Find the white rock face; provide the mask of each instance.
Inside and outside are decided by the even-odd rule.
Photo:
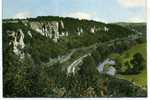
[[[105,26],[104,29],[105,32],[108,32],[109,30],[110,29]]]
[[[96,31],[95,27],[96,26],[92,27],[90,31],[91,33],[95,33],[95,29]]]
[[[91,33],[94,33],[95,31],[92,27],[91,29]]]
[[[31,22],[30,25],[32,29],[38,32],[42,35],[48,38],[53,39],[54,42],[57,42],[58,41],[60,37],[64,36],[68,36],[67,32],[65,35],[65,32],[61,32],[60,34],[59,29],[61,26],[61,29],[64,29],[64,25],[63,21],[57,22],[59,21],[52,21],[46,22],[42,21],[44,22]]]
[[[78,27],[77,30],[77,35],[79,36],[83,33],[83,29]]]
[[[30,31],[27,32],[28,34],[32,39],[32,35]]]
[[[62,29],[64,29],[64,27],[65,29],[64,24],[62,20],[60,21]]]
[[[45,33],[41,32],[43,31],[38,28],[34,30],[40,33],[40,34],[44,36]]]
[[[66,36],[69,36],[69,34],[70,33],[66,32]]]
[[[12,46],[13,50],[13,52],[21,58],[21,59],[24,58],[24,52],[21,51],[23,50],[25,46],[24,39],[24,34],[21,29],[18,29],[17,32],[13,31],[9,31],[8,34],[8,36],[12,38],[12,39],[9,44],[10,45]]]

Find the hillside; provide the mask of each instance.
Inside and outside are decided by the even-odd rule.
[[[145,43],[146,39],[144,31],[140,35],[139,32],[130,29],[130,28],[115,24],[108,24],[100,22],[89,20],[82,20],[71,18],[66,17],[48,16],[40,16],[36,18],[20,19],[7,19],[3,20],[3,71],[4,97],[121,97],[143,97],[147,96],[147,91],[141,87],[137,86],[127,79],[121,79],[116,77],[116,74],[120,72],[118,68],[117,64],[112,65],[110,62],[115,62],[115,58],[109,61],[110,55],[115,53],[120,54],[124,52],[141,43]],[[102,63],[102,71],[99,71],[98,68]],[[117,84],[114,89],[113,88],[113,84]],[[141,29],[145,31],[145,26]],[[112,69],[116,71],[112,74]],[[146,45],[143,46],[146,48]]]
[[[143,33],[146,33],[146,23],[114,23],[121,26],[126,27],[133,30]]]
[[[135,82],[133,83],[144,88],[147,88],[147,74],[146,61],[145,63],[144,69],[141,73],[134,75],[118,75],[119,78],[124,79],[131,81]],[[132,59],[132,56],[136,53],[140,52],[142,55],[143,55],[145,62],[147,57],[146,54],[147,56],[146,51],[146,45],[144,42],[143,44],[139,44],[134,46],[130,49],[124,52],[120,55],[122,60],[123,58],[124,60],[122,63],[130,59]],[[126,56],[127,54],[128,56],[129,57]]]

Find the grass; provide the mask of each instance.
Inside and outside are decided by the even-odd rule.
[[[123,64],[126,60],[127,61],[131,60],[134,54],[137,53],[141,53],[143,56],[145,60],[145,66],[147,61],[146,47],[146,43],[141,43],[143,44],[138,44],[126,51],[121,54],[122,55],[116,54],[112,54],[112,57],[116,56],[117,58],[118,56],[121,61]],[[117,75],[116,77],[118,78],[127,80],[132,82],[136,85],[137,85],[146,89],[147,87],[147,69],[146,65],[144,69],[141,73],[134,75]]]
[[[127,54],[128,55],[130,56],[130,57],[134,55],[134,54],[139,52],[139,54],[140,52],[143,56],[145,60],[147,58],[146,49],[146,43],[141,43],[143,44],[138,44],[133,47],[130,49],[124,52],[122,56],[125,58]]]
[[[146,67],[140,74],[134,75],[117,75],[118,78],[127,80],[132,82],[136,85],[144,88],[147,88],[147,72]]]

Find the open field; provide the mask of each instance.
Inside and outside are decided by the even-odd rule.
[[[136,75],[117,75],[118,78],[125,79],[131,81],[135,84],[141,87],[147,88],[145,87],[147,87],[146,83],[147,85],[147,67],[145,66],[144,70],[140,73]],[[122,54],[119,56],[125,60],[132,59],[132,56],[136,53],[138,52],[142,54],[145,60],[145,64],[146,62],[146,57],[147,59],[146,52],[146,43],[142,43],[144,44],[139,44],[126,51]]]

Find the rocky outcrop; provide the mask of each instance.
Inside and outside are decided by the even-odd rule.
[[[29,31],[27,32],[30,37],[32,38],[32,35],[31,31]]]
[[[91,33],[95,33],[96,29],[95,30],[95,26],[91,28],[90,31]]]
[[[59,38],[64,36],[68,36],[68,33],[64,31],[63,31],[65,27],[64,28],[64,24],[63,21],[49,21],[43,22],[45,21],[41,22],[32,22],[30,23],[30,27],[34,30],[38,32],[42,35],[48,38],[53,39],[53,41],[57,42]]]
[[[24,54],[23,50],[25,46],[24,39],[24,34],[22,30],[20,29],[16,30],[18,31],[7,31],[8,35],[10,39],[9,45],[11,46],[9,47],[12,47],[14,53],[20,57],[21,59],[24,58]]]
[[[79,37],[83,32],[83,29],[78,27],[77,29],[77,33]]]
[[[105,26],[104,29],[105,32],[108,32],[109,30],[109,28]]]
[[[103,27],[94,27],[96,26],[90,28],[90,32],[93,33],[100,31],[103,31],[108,32],[109,30],[109,28],[105,26]]]

